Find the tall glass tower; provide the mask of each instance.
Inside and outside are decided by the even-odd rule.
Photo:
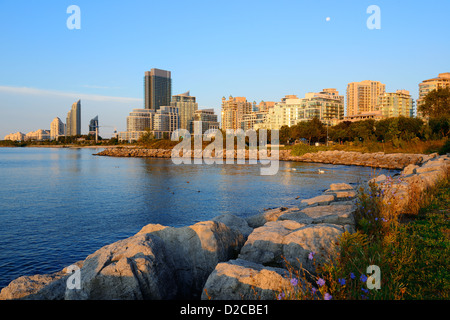
[[[68,113],[66,121],[66,135],[69,136],[81,135],[81,101],[79,100],[73,104],[71,109]]]
[[[145,109],[150,109],[156,111],[162,106],[170,106],[171,98],[171,90],[172,86],[171,79],[171,72],[154,68],[149,71],[145,72],[144,85]]]

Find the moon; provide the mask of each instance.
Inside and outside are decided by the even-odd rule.
[[[330,16],[329,18],[328,16],[326,19],[327,22],[331,20]]]

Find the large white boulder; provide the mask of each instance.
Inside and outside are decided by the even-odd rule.
[[[287,270],[283,269],[264,266],[253,262],[238,259],[232,260],[218,264],[207,280],[202,295],[202,300],[206,300],[210,299],[215,300],[274,300],[280,292],[290,286],[290,282],[288,278]]]
[[[312,224],[308,225],[289,220],[281,220],[279,221],[269,222],[262,227],[255,229],[250,235],[241,250],[239,258],[268,266],[281,267],[286,267],[286,261],[290,266],[299,268],[300,266],[312,272],[316,271],[312,261],[308,259],[310,253],[314,252],[318,262],[323,262],[334,255],[335,246],[340,236],[346,229],[342,226],[331,224]]]

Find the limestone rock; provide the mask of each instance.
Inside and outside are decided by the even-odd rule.
[[[205,281],[218,263],[235,257],[240,247],[244,242],[244,237],[240,232],[231,229],[221,222],[211,221],[205,221],[187,227],[177,228],[158,225],[147,225],[134,236],[104,247],[87,257],[81,270],[81,289],[66,290],[66,299],[124,300],[157,299],[169,300],[174,299],[192,299],[199,298]]]
[[[414,173],[420,174],[421,173],[435,171],[440,171],[444,172],[445,168],[445,164],[444,161],[428,161],[427,163],[420,167],[414,169]]]
[[[238,230],[227,227],[224,223],[216,221],[203,221],[195,224],[191,226],[179,228],[168,227],[151,233],[153,235],[157,236],[162,239],[167,256],[166,262],[170,267],[173,279],[176,279],[177,289],[177,298],[188,299],[199,298],[204,284],[207,278],[219,262],[223,262],[236,257],[245,240],[244,236]]]
[[[249,236],[240,253],[238,258],[267,265],[275,265],[281,267],[283,266],[281,255],[284,242],[283,241],[284,237],[294,230],[296,230],[306,225],[290,220],[283,221],[272,221],[267,223],[263,226],[255,229]]]
[[[370,180],[369,179],[369,183],[381,183],[385,181],[386,181],[387,177],[386,175],[382,174]]]
[[[259,299],[266,300],[275,300],[278,293],[290,285],[289,281],[286,276],[287,270],[278,268],[267,267],[262,265],[240,259],[232,260],[218,264],[207,280],[202,295],[202,300],[212,299],[213,300],[255,300]]]
[[[354,190],[354,188],[350,185],[346,183],[333,183],[335,184],[331,184],[330,187],[327,191],[337,191],[350,190]]]
[[[3,288],[0,294],[0,300],[16,300],[20,299],[25,300],[62,300],[64,297],[65,287],[64,274],[58,273],[59,274],[24,276],[20,277],[12,281],[7,287]]]
[[[293,268],[304,268],[311,272],[315,272],[315,267],[313,266],[308,258],[310,252],[315,252],[315,264],[320,264],[330,260],[335,256],[336,245],[340,236],[344,233],[345,229],[341,226],[330,224],[319,224],[315,225],[309,225],[299,229],[289,234],[284,238],[283,255]]]
[[[403,169],[402,174],[405,176],[410,175],[416,172],[413,171],[420,166],[412,164],[411,164],[407,166]]]
[[[158,237],[142,233],[106,246],[87,257],[80,271],[81,279],[81,289],[66,289],[65,299],[69,300],[130,300],[153,299],[169,299],[175,297],[177,285],[171,269],[167,263],[167,254],[162,240]]]
[[[244,236],[245,240],[253,230],[254,229],[250,227],[245,219],[241,218],[231,214],[223,214],[225,215],[218,216],[212,219],[212,221],[222,222],[223,223],[228,227],[231,229],[239,231]]]
[[[262,227],[256,229],[250,234],[239,255],[239,258],[250,261],[269,266],[280,267],[285,267],[285,260],[293,266],[299,266],[298,260],[304,263],[303,267],[308,268],[313,271],[312,265],[308,264],[307,258],[310,252],[316,252],[323,258],[332,254],[334,244],[345,229],[341,226],[330,224],[319,224],[307,225],[289,220],[279,220],[281,221],[269,222]]]
[[[267,222],[272,221],[276,221],[280,215],[290,212],[297,211],[300,209],[298,207],[294,207],[290,208],[286,207],[282,207],[280,208],[272,209],[264,212],[247,218],[246,220],[248,224],[251,228],[257,228],[262,226]]]
[[[67,278],[71,275],[67,271],[67,267],[62,270],[52,274],[41,274],[29,276],[23,276],[16,279],[9,283],[7,287],[3,288],[0,294],[0,300],[63,300],[64,298]],[[74,263],[78,268],[82,268],[83,262],[79,260],[79,262]]]
[[[347,204],[337,204],[322,206],[309,207],[305,208],[300,211],[291,213],[287,213],[280,216],[278,220],[293,220],[299,223],[308,224],[312,224],[327,223],[341,225],[355,225],[353,214],[356,208],[353,203]]]
[[[335,200],[335,195],[333,194],[326,194],[318,196],[309,199],[305,199],[300,202],[304,204],[305,204],[309,206],[326,205],[329,205],[331,202]]]

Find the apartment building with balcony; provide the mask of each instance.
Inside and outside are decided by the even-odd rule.
[[[404,117],[413,117],[413,100],[408,90],[398,90],[395,92],[386,92],[378,97],[377,110],[381,111],[383,117],[386,118],[403,116]]]
[[[425,96],[431,91],[443,88],[450,88],[450,73],[448,72],[446,73],[440,73],[437,77],[429,79],[422,81],[419,85],[419,96],[417,100],[417,117],[421,117],[422,118],[423,116],[419,110],[420,105],[422,105],[424,101]]]
[[[347,105],[346,116],[350,116],[349,117],[366,113],[371,113],[377,111],[378,97],[385,93],[385,85],[378,81],[366,80],[359,82],[352,82],[347,85]]]

